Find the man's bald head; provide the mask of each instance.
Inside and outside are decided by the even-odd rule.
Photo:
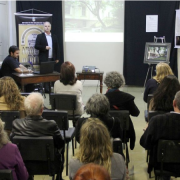
[[[45,22],[44,23],[44,32],[48,34],[50,33],[51,29],[51,23],[47,21]]]

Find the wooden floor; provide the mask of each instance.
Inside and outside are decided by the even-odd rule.
[[[129,167],[130,179],[133,180],[148,180],[149,178],[147,172],[146,153],[146,151],[140,146],[139,141],[141,136],[143,132],[143,128],[144,128],[146,124],[144,118],[144,111],[146,108],[146,103],[144,103],[143,98],[143,94],[144,88],[140,87],[133,87],[125,86],[122,90],[135,96],[135,102],[138,107],[140,111],[140,115],[137,117],[131,117],[133,122],[136,134],[136,142],[134,150],[130,151],[130,161]],[[95,86],[93,87],[89,87],[85,86],[83,90],[83,100],[84,104],[85,104],[91,95],[97,92],[99,93],[99,88],[98,90]],[[35,180],[50,180],[51,178],[52,177],[46,176],[35,176]],[[63,179],[67,180],[70,178],[64,174],[66,169],[64,164]],[[47,94],[45,101],[45,105],[49,107],[49,98]],[[69,159],[72,158],[72,154],[71,143],[70,144],[69,155]],[[103,91],[104,94],[106,92],[106,88],[104,86]],[[153,175],[152,176],[151,180],[155,179]],[[175,178],[171,178],[171,179],[175,179]],[[180,178],[177,178],[178,179],[180,180]],[[82,115],[85,116],[87,115]]]

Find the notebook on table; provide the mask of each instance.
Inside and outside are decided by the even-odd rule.
[[[40,66],[40,70],[38,71],[33,71],[34,74],[46,74],[53,73],[54,69],[54,67],[55,61],[49,61],[47,62],[41,62],[39,66]]]

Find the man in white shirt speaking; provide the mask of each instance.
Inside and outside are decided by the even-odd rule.
[[[59,46],[57,38],[57,36],[51,33],[51,26],[50,22],[45,22],[44,25],[44,33],[37,35],[35,46],[36,49],[39,50],[39,62],[53,61],[57,61],[55,62],[58,63],[60,58]]]
[[[39,50],[39,63],[43,62],[52,61],[56,61],[54,62],[58,63],[60,58],[59,46],[57,36],[51,33],[51,26],[50,22],[46,22],[48,21],[44,22],[44,33],[37,35],[35,46],[36,49]],[[49,92],[48,84],[46,83],[44,83],[45,88],[45,92]]]

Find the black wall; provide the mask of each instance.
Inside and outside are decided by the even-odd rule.
[[[175,21],[175,10],[179,8],[179,2],[175,1],[125,1],[125,28],[124,33],[125,31],[124,54],[124,74],[126,81],[126,85],[138,85],[142,86],[144,83],[148,68],[148,64],[143,63],[144,58],[145,42],[154,42],[154,36],[159,37],[165,36],[166,42],[170,42],[171,46],[170,65],[176,76],[177,74],[177,49],[174,48]],[[146,33],[146,15],[158,15],[158,33]],[[150,79],[150,72],[148,77]],[[157,41],[160,42],[162,41]]]

